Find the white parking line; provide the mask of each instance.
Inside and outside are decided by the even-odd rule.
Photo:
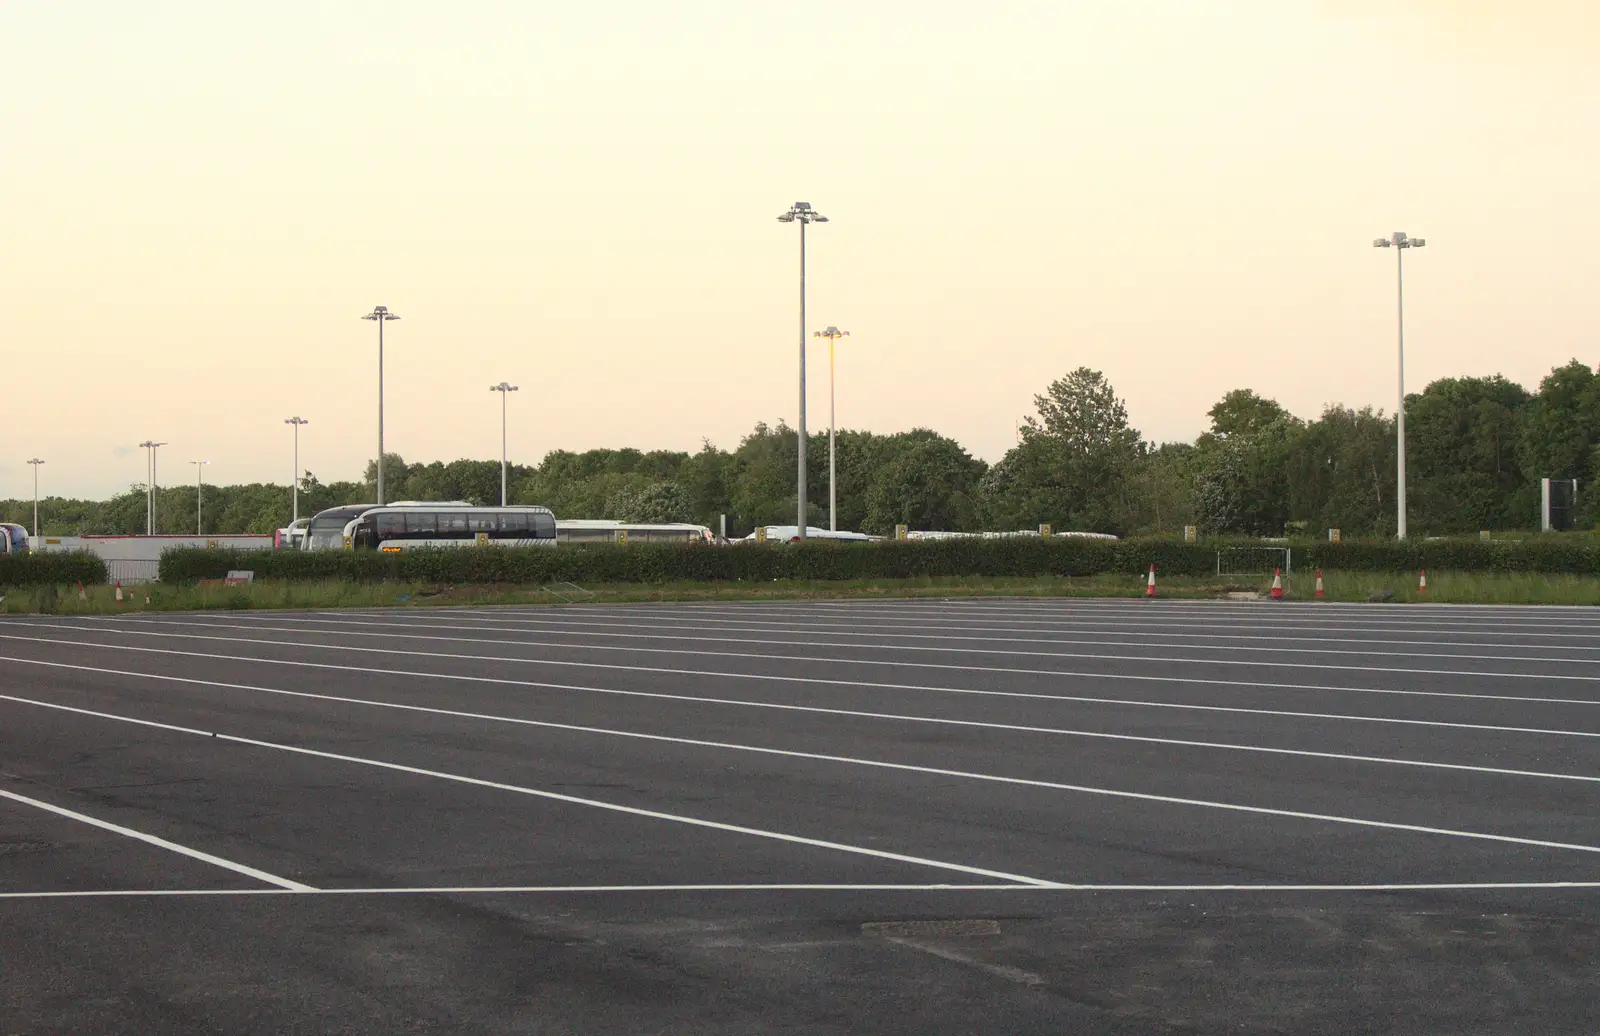
[[[1243,627],[1196,623],[1162,623],[1165,628],[1192,628],[1203,632],[1165,632],[1152,629],[1149,623],[1092,620],[1050,624],[1033,621],[992,626],[994,619],[938,622],[916,621],[900,623],[862,621],[860,617],[799,621],[779,616],[754,619],[719,613],[696,613],[694,626],[675,618],[671,630],[699,629],[729,632],[778,632],[799,635],[815,632],[854,638],[883,638],[977,640],[987,642],[1137,644],[1148,639],[1253,641],[1280,644],[1292,638],[1305,642],[1366,645],[1369,649],[1395,646],[1472,646],[1468,640],[1407,640],[1364,637],[1326,636],[1327,632],[1426,633],[1431,631],[1401,629],[1301,628],[1289,633],[1270,635],[1231,632]],[[551,625],[567,628],[617,627],[640,623],[640,617],[569,612],[541,613],[497,609],[486,613],[449,612],[444,617],[429,615],[429,624],[456,620],[449,628],[528,629]],[[1531,634],[1499,632],[1471,632],[1470,637],[1539,637],[1600,640],[1600,634]],[[351,620],[338,612],[320,611],[304,615],[278,615],[276,619],[307,620],[314,618]],[[1540,650],[1596,652],[1598,644],[1555,644],[1540,646]],[[1120,640],[1068,641],[1053,635],[1062,632],[1091,633]],[[518,621],[516,626],[490,626],[490,622]],[[363,614],[362,618],[392,621],[392,617]],[[997,636],[948,636],[952,634],[1001,634]],[[1511,657],[1495,656],[1445,655],[1449,657]],[[1403,655],[1417,654],[1412,652],[1382,652]],[[1531,649],[1532,645],[1504,645]]]
[[[1600,737],[1600,732],[1313,712],[1043,693],[822,678],[785,675],[640,666],[516,656],[483,655],[197,634],[173,634],[139,630],[45,624],[32,624],[81,632],[108,632],[129,635],[382,655],[690,676],[879,690],[909,690],[968,696],[1195,711],[1444,728],[1475,729],[1538,735]],[[1049,671],[937,666],[965,671],[992,672],[1202,685],[1233,689],[1241,687],[1309,691],[1583,706],[1600,706],[1600,700],[1278,683],[1062,671]],[[9,640],[316,668],[339,669],[338,665],[293,660],[184,651],[0,633],[0,640]],[[730,653],[705,653],[723,657],[784,658]],[[921,663],[887,663],[924,667]],[[454,679],[450,674],[423,674]]]
[[[274,875],[264,871],[129,828],[6,790],[0,790],[0,798],[32,807],[154,846],[291,891],[308,892],[316,891],[313,887]]]
[[[1042,879],[887,851],[629,806],[386,761],[331,752],[217,732],[0,693],[0,700],[205,738],[433,778],[571,804],[727,832],[991,878],[1016,883],[1047,886],[1055,883]]]
[[[722,640],[740,644],[974,654],[1139,663],[1158,665],[1180,664],[1453,677],[1488,677],[1511,680],[1544,680],[1600,684],[1600,674],[1562,674],[1346,665],[1255,659],[1219,659],[1150,655],[1124,655],[1084,652],[1002,651],[975,651],[957,648],[874,646],[820,642],[778,641],[759,639],[681,637],[689,641]],[[752,658],[790,662],[817,662],[856,665],[912,667],[964,671],[982,671],[1052,675],[1078,675],[1058,671],[911,661],[896,659],[836,658],[789,654],[718,651],[631,645],[592,644],[558,640],[506,639],[341,629],[336,631],[341,636],[541,647],[572,651],[593,651]],[[110,631],[165,636],[184,636],[173,633],[156,634],[127,628],[134,623],[180,629],[195,627],[302,633],[314,633],[303,626],[271,626],[260,623],[234,623],[195,620],[181,624],[131,617],[87,626],[34,622],[19,625],[92,631]],[[401,623],[351,623],[347,625],[405,626]]]
[[[845,892],[985,893],[990,892],[1277,893],[1386,893],[1466,891],[1583,890],[1600,888],[1600,881],[1551,881],[1543,882],[1476,882],[1355,884],[1200,884],[1181,885],[1050,883],[1037,884],[751,884],[705,885],[480,886],[446,887],[277,889],[101,890],[28,892],[0,892],[0,899],[49,899],[170,897],[297,896],[376,896],[633,894],[654,893]]]
[[[1213,623],[1256,627],[1323,629],[1329,621],[1359,624],[1383,624],[1406,629],[1474,632],[1489,629],[1562,629],[1600,631],[1600,619],[1585,620],[1594,610],[1583,606],[1512,605],[1499,608],[1462,605],[1408,605],[1402,608],[1376,608],[1369,605],[1332,602],[1290,602],[1238,604],[1173,600],[1089,599],[1038,597],[878,599],[790,602],[660,602],[616,605],[460,606],[439,609],[452,612],[501,611],[672,616],[736,612],[794,617],[877,616],[913,622],[967,616],[1076,620],[1082,617],[1124,617],[1159,626],[1177,620],[1207,620]],[[394,609],[352,609],[355,614],[380,614]]]
[[[1454,763],[1127,734],[811,706],[484,677],[467,675],[328,665],[317,667],[369,675],[445,680],[545,690],[555,690],[642,698],[696,704],[750,708],[896,722],[912,723],[1189,748],[1264,754],[1335,761],[1432,769],[1489,775],[1600,784],[1600,775],[1572,774]],[[0,660],[60,669],[280,695],[340,703],[532,726],[569,727],[522,718],[270,687],[5,656]],[[257,661],[247,657],[206,655],[197,657],[220,660]],[[582,727],[571,728],[597,732],[600,728]],[[628,732],[604,730],[618,735]]]
[[[824,762],[1146,802],[1445,837],[1599,854],[1600,845],[1562,842],[1464,830],[1165,795],[835,755],[521,719],[505,720],[516,724],[654,742]],[[220,733],[0,693],[0,700],[170,731],[452,781],[626,813],[946,869],[1034,885],[1052,885],[1060,883],[1001,872],[637,808],[396,763]],[[404,711],[437,711],[413,706],[387,705]],[[501,717],[454,713],[467,718],[496,719]],[[305,697],[322,697],[304,692],[284,692]]]
[[[1108,658],[1117,660],[1162,663],[1171,662],[1309,668],[1364,669],[1371,667],[1311,666],[1305,663],[1207,658],[1173,658],[1156,655],[1089,655],[1072,652],[1002,649],[983,646],[957,647],[879,642],[867,644],[805,638],[802,632],[779,629],[763,629],[747,631],[788,633],[800,639],[778,639],[748,636],[706,636],[713,628],[675,624],[672,629],[701,630],[697,633],[647,632],[627,632],[594,628],[586,624],[582,631],[475,623],[467,626],[450,625],[434,620],[411,622],[388,618],[371,620],[300,615],[284,617],[289,621],[334,626],[364,626],[388,629],[480,629],[490,631],[634,641],[638,640],[808,647],[823,647],[890,652],[917,652],[1025,657]],[[1270,649],[1272,654],[1411,658],[1503,662],[1530,662],[1551,665],[1590,665],[1600,661],[1600,656],[1566,657],[1414,651],[1381,651],[1377,649],[1397,642],[1373,641],[1364,649],[1326,648],[1301,648],[1279,644]],[[891,637],[896,640],[974,641],[980,644],[1005,643],[1059,644],[1083,646],[1135,647],[1140,645],[1091,639],[1003,637],[990,638],[902,633]],[[1258,656],[1264,652],[1260,645],[1184,645],[1183,649],[1219,652],[1247,652]],[[832,633],[828,636],[878,636],[871,634]],[[1455,673],[1459,670],[1422,670],[1422,672]],[[630,646],[625,650],[655,650]]]

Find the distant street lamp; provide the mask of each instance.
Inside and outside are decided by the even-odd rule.
[[[1404,359],[1403,257],[1406,249],[1425,247],[1426,241],[1420,238],[1408,238],[1404,232],[1394,232],[1390,237],[1373,240],[1374,247],[1396,249],[1397,257],[1398,374],[1397,441],[1397,539],[1404,540],[1407,536],[1405,412]]]
[[[800,304],[798,446],[797,500],[798,506],[797,537],[804,541],[807,533],[807,443],[806,420],[806,349],[807,345],[805,307],[806,302],[805,279],[805,228],[810,222],[824,223],[830,220],[816,211],[808,202],[795,202],[789,211],[776,218],[783,223],[800,223]]]
[[[43,459],[34,458],[26,462],[33,467],[34,494],[33,523],[33,537],[36,542],[40,535],[39,530],[40,526],[39,517],[39,467],[45,463]]]
[[[824,330],[815,332],[814,337],[826,337],[829,341],[829,393],[830,411],[829,434],[829,522],[830,531],[837,531],[836,455],[835,404],[835,345],[837,340],[850,334],[831,325]]]
[[[518,391],[518,387],[503,381],[496,385],[490,386],[491,391],[499,392],[502,397],[502,450],[501,473],[501,507],[507,506],[508,490],[507,431],[507,401],[510,393]]]
[[[385,503],[384,470],[384,453],[383,432],[384,428],[383,387],[383,326],[386,322],[401,319],[396,315],[389,312],[385,306],[377,306],[372,313],[365,315],[361,319],[376,321],[378,326],[378,449],[376,483],[376,503],[381,506]]]
[[[293,426],[294,442],[294,465],[292,485],[292,507],[291,524],[298,519],[298,489],[301,478],[298,457],[298,434],[301,426],[309,424],[309,420],[295,416],[283,422]]]
[[[197,479],[196,483],[197,491],[196,503],[197,527],[197,536],[203,535],[202,509],[202,494],[203,490],[202,479],[203,467],[211,462],[207,460],[191,460],[190,463],[196,466]]]
[[[154,535],[154,526],[153,522],[155,498],[157,465],[156,458],[156,450],[167,443],[148,440],[138,445],[148,450],[147,465],[148,482],[147,487],[147,536]]]

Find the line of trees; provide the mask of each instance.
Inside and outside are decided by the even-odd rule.
[[[1338,528],[1351,537],[1394,534],[1396,452],[1394,418],[1378,411],[1330,405],[1315,420],[1304,420],[1247,388],[1229,392],[1209,410],[1210,426],[1194,443],[1150,443],[1130,424],[1126,407],[1102,373],[1081,367],[1047,386],[1011,451],[990,466],[947,437],[923,428],[889,435],[843,430],[838,439],[839,527],[882,534],[901,522],[917,529],[974,530],[1055,527],[1129,535],[1171,535],[1191,524],[1213,534],[1270,535]],[[1541,477],[1576,479],[1586,487],[1600,468],[1600,376],[1577,360],[1552,371],[1533,394],[1500,376],[1438,380],[1407,399],[1408,481],[1411,532],[1429,535],[1537,528]],[[511,465],[509,481],[512,501],[549,506],[559,517],[715,523],[727,514],[730,534],[743,535],[756,525],[794,522],[797,435],[783,423],[757,426],[730,452],[706,442],[697,453],[629,449],[550,452],[538,466]],[[383,459],[389,498],[499,502],[499,461],[409,462],[392,453]],[[268,532],[288,522],[289,487],[278,485],[205,486],[206,532]],[[137,533],[145,529],[145,489],[136,486],[106,502],[49,498],[40,507],[46,534]],[[302,485],[301,512],[374,498],[376,463],[369,462],[362,482],[322,483],[308,471]],[[808,482],[811,524],[826,525],[827,436],[810,438]],[[180,486],[157,491],[158,530],[193,529],[194,489]],[[1594,528],[1600,516],[1593,493],[1579,491],[1574,517],[1578,528]],[[32,501],[0,501],[5,520],[31,524]]]

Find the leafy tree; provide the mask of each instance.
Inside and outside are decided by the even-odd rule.
[[[858,530],[881,535],[890,534],[898,523],[925,530],[972,531],[978,528],[977,490],[987,466],[971,457],[960,444],[924,428],[896,436],[886,437],[874,445],[878,463],[864,494],[865,512]]]
[[[1433,382],[1422,393],[1407,397],[1408,488],[1414,500],[1413,516],[1419,530],[1437,534],[1528,527],[1537,520],[1538,489],[1526,481],[1516,455],[1523,408],[1530,402],[1528,392],[1497,375],[1491,378],[1453,378]]]
[[[1518,461],[1524,478],[1535,484],[1542,478],[1575,478],[1586,481],[1595,478],[1594,450],[1600,443],[1600,377],[1584,363],[1575,360],[1554,370],[1541,382],[1538,394],[1523,407],[1517,447]]]
[[[1146,450],[1138,432],[1129,425],[1126,407],[1100,372],[1081,367],[1050,385],[1045,394],[1035,397],[1037,415],[1025,418],[1020,441],[983,481],[984,517],[995,527],[1025,528],[1048,522],[1064,529],[1124,533],[1133,521],[1126,481]]]
[[[1306,426],[1287,459],[1291,516],[1317,531],[1336,527],[1351,536],[1394,534],[1395,436],[1394,421],[1368,407],[1358,411],[1329,405],[1319,420]]]
[[[1255,535],[1279,535],[1290,518],[1290,486],[1286,467],[1305,426],[1273,400],[1266,399],[1247,389],[1230,391],[1209,412],[1213,426],[1198,438],[1195,458],[1197,522],[1210,532]]]
[[[620,489],[614,494],[609,506],[610,516],[616,520],[633,523],[664,523],[693,521],[694,516],[691,497],[678,482],[667,480],[659,480],[639,486],[629,485]]]

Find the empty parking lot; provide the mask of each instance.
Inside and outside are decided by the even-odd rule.
[[[998,599],[23,618],[0,624],[0,1032],[1271,1032],[1591,1032],[1600,917],[1600,617],[1579,610]]]

